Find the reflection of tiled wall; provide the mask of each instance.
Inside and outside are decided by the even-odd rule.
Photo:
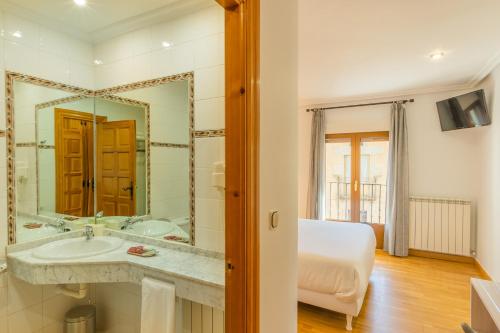
[[[195,95],[195,130],[215,130],[224,128],[224,11],[216,5],[208,8],[171,21],[126,34],[115,39],[98,44],[95,49],[95,57],[103,61],[103,65],[96,67],[96,84],[99,89],[137,81],[194,71]],[[224,161],[223,148],[223,138],[195,138],[196,233],[196,245],[207,249],[224,251],[224,197],[222,192],[214,189],[211,182],[214,162]],[[152,135],[158,123],[154,121],[153,108],[151,115]],[[164,40],[172,43],[173,47],[165,48],[161,45]],[[156,133],[165,133],[160,125]],[[170,141],[156,140],[152,136],[152,141],[168,142]],[[152,148],[156,149],[175,149],[173,148]],[[156,195],[152,192],[152,202]],[[152,203],[152,208],[160,204]],[[215,154],[207,155],[208,150]],[[152,160],[152,173],[155,169]]]

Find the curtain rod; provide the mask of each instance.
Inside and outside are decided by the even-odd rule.
[[[367,106],[380,105],[390,104],[397,103],[402,103],[404,104],[409,103],[413,103],[415,99],[408,99],[406,100],[399,100],[383,102],[371,103],[362,104],[350,105],[338,106],[328,107],[312,108],[305,110],[308,112],[312,112],[324,110],[328,110],[344,108],[359,107]]]

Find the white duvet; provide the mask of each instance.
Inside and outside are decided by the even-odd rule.
[[[376,241],[373,230],[370,226],[359,223],[348,223],[311,220],[299,220],[299,227],[298,236],[299,240],[298,249],[298,288],[307,290],[334,295],[340,300],[348,302],[356,300],[365,293],[374,264]]]

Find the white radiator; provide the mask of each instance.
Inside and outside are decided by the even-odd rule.
[[[451,199],[445,199],[421,197],[410,197],[410,249],[420,250],[464,256],[471,256],[471,236],[472,232],[471,211],[471,201]]]

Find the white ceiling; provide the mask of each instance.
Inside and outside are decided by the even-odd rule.
[[[182,15],[194,10],[214,4],[214,0],[87,0],[87,5],[83,7],[76,6],[73,0],[0,0],[0,6],[4,9],[42,24],[62,30],[89,41],[99,41],[113,37],[118,34],[141,28],[147,25],[156,23]]]
[[[299,0],[299,93],[302,104],[309,104],[410,94],[427,91],[469,87],[488,74],[500,59],[500,0],[495,0]],[[439,61],[431,61],[428,54],[437,49],[445,51],[445,57]]]

